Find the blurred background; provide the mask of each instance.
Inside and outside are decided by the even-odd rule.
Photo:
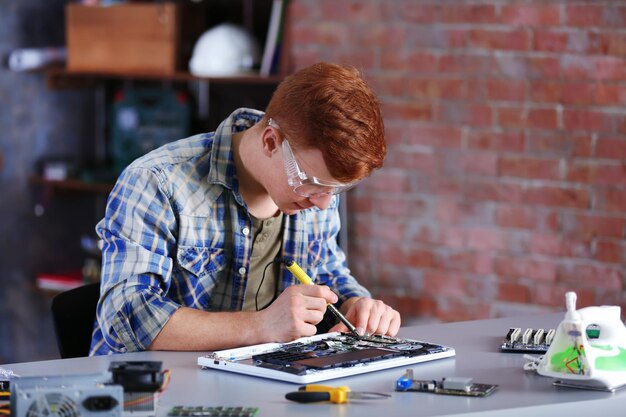
[[[147,3],[136,17],[141,24],[130,24],[114,13],[118,5],[88,5],[59,0],[0,0],[0,52],[5,58],[0,83],[0,364],[59,357],[49,309],[52,296],[67,288],[98,280],[99,256],[93,227],[100,218],[113,180],[129,159],[165,142],[212,129],[235,108],[245,106],[263,109],[281,77],[319,60],[351,64],[359,68],[381,98],[389,152],[384,167],[347,195],[346,235],[343,243],[354,273],[374,294],[402,312],[405,325],[425,321],[459,321],[564,310],[564,292],[577,291],[579,306],[610,304],[625,307],[626,213],[626,2],[606,1],[318,0],[215,0]],[[216,67],[188,69],[200,35],[228,21],[241,31],[223,40],[224,27],[209,44],[244,41],[234,60]]]

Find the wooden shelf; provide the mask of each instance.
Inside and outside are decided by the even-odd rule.
[[[284,77],[280,75],[262,76],[255,72],[235,76],[213,77],[198,77],[183,71],[179,71],[172,73],[158,73],[136,72],[131,73],[101,72],[84,72],[70,71],[61,66],[53,66],[43,70],[47,76],[49,89],[79,88],[92,87],[103,80],[108,79],[133,80],[193,81],[226,84],[267,84],[269,85],[278,84]]]
[[[109,194],[113,187],[113,184],[107,183],[93,183],[75,179],[59,180],[48,180],[40,176],[32,176],[30,179],[31,183],[44,186],[54,190],[60,190],[82,192],[88,192],[104,194]]]

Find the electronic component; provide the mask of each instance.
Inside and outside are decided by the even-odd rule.
[[[119,385],[108,385],[110,374],[104,373],[102,374],[91,374],[38,377],[21,377],[11,381],[11,408],[13,415],[18,416],[40,417],[51,416],[76,417],[122,417],[123,404],[123,388]]]
[[[444,378],[440,381],[434,380],[417,380],[413,379],[413,369],[408,369],[403,376],[396,381],[396,391],[403,391],[424,392],[436,394],[465,396],[476,397],[483,397],[488,395],[497,389],[497,385],[477,383],[473,383],[471,378],[461,377],[450,377]]]
[[[199,406],[195,407],[191,406],[176,406],[169,410],[167,415],[173,417],[255,417],[259,409],[255,407],[205,407]]]
[[[356,336],[351,333],[334,332],[301,338],[289,343],[270,343],[214,352],[209,355],[198,357],[198,364],[204,367],[259,376],[291,382],[307,384],[320,381],[422,362],[454,356],[455,352],[453,348],[411,339],[405,339],[379,335]]]
[[[508,352],[543,353],[547,351],[554,336],[555,330],[550,328],[546,333],[545,329],[536,329],[528,328],[522,333],[521,328],[509,328],[505,339],[501,345],[501,350]]]
[[[113,383],[123,386],[124,390],[124,415],[135,417],[150,417],[156,415],[158,392],[163,386],[162,362],[154,361],[112,361],[109,366]]]

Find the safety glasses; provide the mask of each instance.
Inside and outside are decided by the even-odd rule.
[[[321,180],[313,176],[310,176],[300,169],[292,149],[288,141],[287,137],[284,137],[282,143],[283,158],[285,170],[288,179],[288,183],[293,189],[295,193],[303,197],[312,198],[338,194],[347,190],[357,185],[358,181],[347,183],[332,182]],[[279,126],[271,117],[268,121],[268,125],[280,131],[281,130]]]

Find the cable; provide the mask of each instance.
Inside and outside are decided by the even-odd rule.
[[[261,281],[260,282],[255,295],[255,307],[256,311],[259,311],[258,302],[258,298],[260,291],[261,288],[265,278],[266,272],[269,266],[275,263],[283,263],[285,262],[284,258],[275,258],[275,259],[268,263],[264,268]]]

